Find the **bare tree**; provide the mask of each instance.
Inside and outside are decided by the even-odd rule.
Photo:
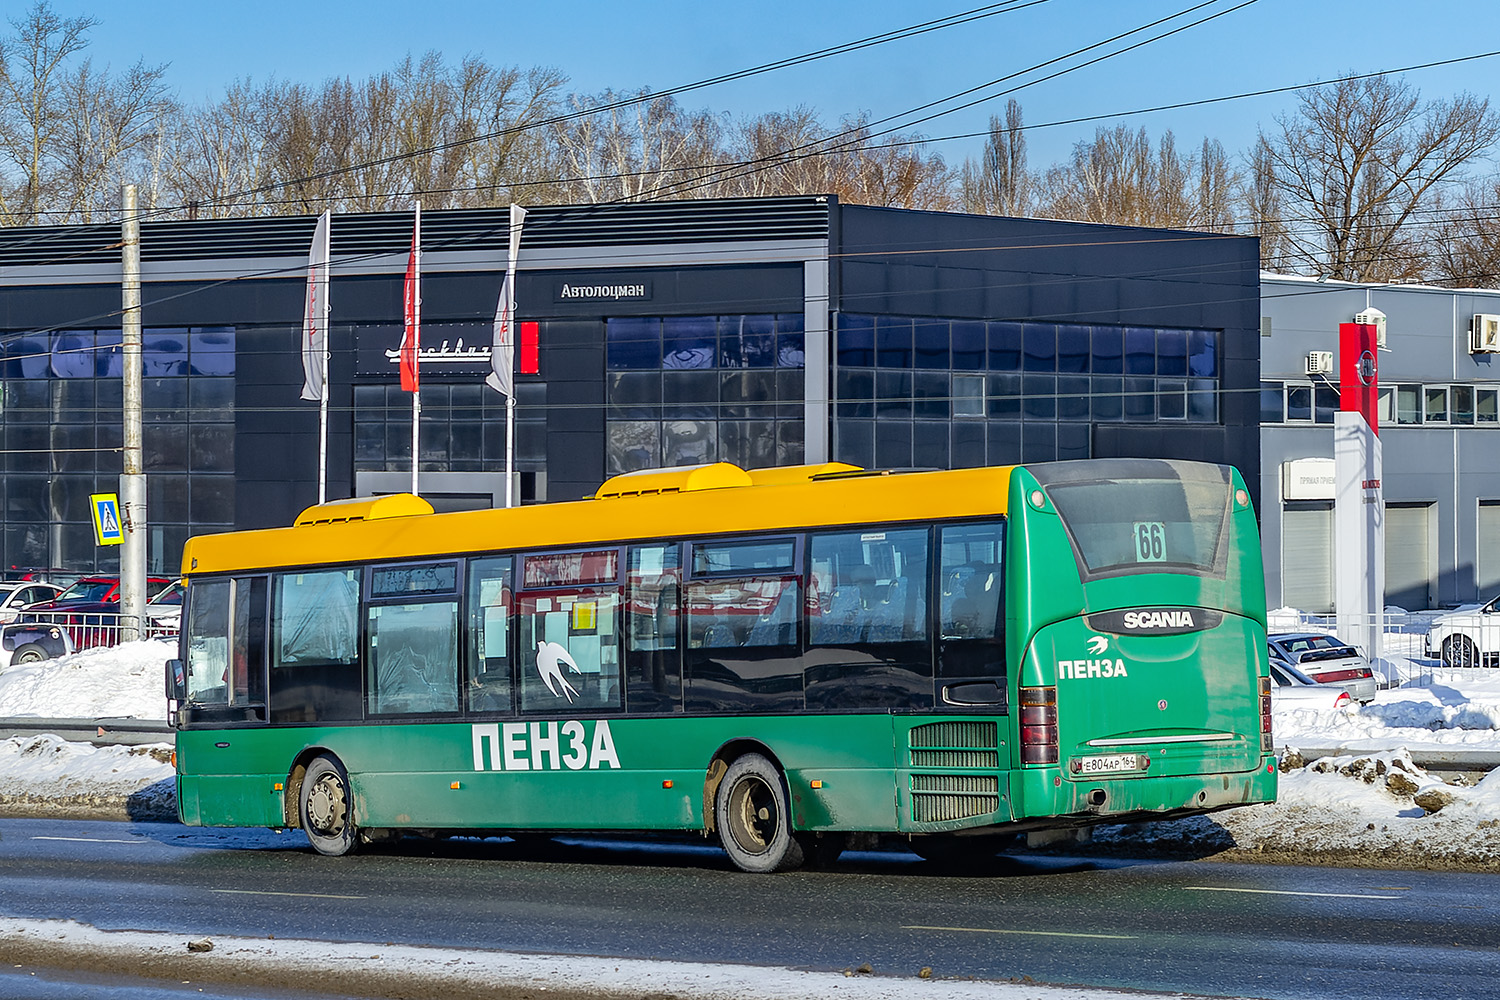
[[[1452,204],[1439,208],[1432,234],[1432,280],[1456,287],[1500,287],[1500,227],[1495,226],[1496,207],[1500,202],[1500,175],[1493,176],[1467,184],[1458,193]]]
[[[573,95],[568,99],[579,116],[554,125],[554,137],[572,174],[563,190],[570,196],[592,202],[649,200],[666,197],[690,197],[717,183],[722,130],[716,117],[708,111],[688,112],[672,96],[624,103],[645,94],[619,94],[609,90],[595,96]]]
[[[1340,82],[1301,92],[1296,113],[1278,117],[1272,134],[1261,133],[1256,154],[1272,174],[1297,225],[1287,227],[1288,266],[1328,277],[1358,281],[1397,280],[1424,276],[1429,266],[1429,236],[1421,223],[1421,214],[1470,161],[1493,143],[1500,130],[1500,119],[1490,111],[1488,100],[1464,93],[1452,99],[1421,103],[1419,92],[1402,81],[1382,76]]]
[[[13,225],[36,225],[54,180],[49,167],[55,144],[68,123],[64,80],[66,59],[87,46],[86,32],[99,22],[89,17],[62,18],[43,0],[21,17],[10,21],[15,33],[0,40],[0,149],[0,155],[20,173],[8,179],[0,209],[7,213],[5,223]]]
[[[959,174],[959,201],[964,211],[1009,216],[1024,216],[1030,214],[1034,206],[1034,180],[1027,166],[1026,142],[1021,106],[1013,97],[1007,103],[1004,122],[997,116],[991,116],[988,135],[980,163],[966,160]]]

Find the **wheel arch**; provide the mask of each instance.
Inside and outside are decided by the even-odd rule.
[[[335,751],[328,747],[319,744],[302,749],[294,758],[288,770],[283,799],[283,817],[288,828],[301,829],[300,804],[300,793],[307,769],[312,760],[320,756],[326,756],[336,761],[348,771],[347,765]],[[350,781],[352,793],[353,779],[351,775]]]
[[[718,788],[730,764],[738,758],[748,753],[759,754],[772,763],[785,781],[785,768],[779,756],[763,741],[748,737],[737,737],[722,744],[711,756],[705,771],[702,805],[703,828],[705,836],[714,834],[717,830],[715,803]]]

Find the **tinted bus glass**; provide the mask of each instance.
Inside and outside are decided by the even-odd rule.
[[[1068,532],[1083,581],[1103,576],[1168,571],[1222,576],[1225,557],[1225,533],[1231,497],[1229,473],[1226,467],[1165,461],[1141,460],[1109,465],[1111,476],[1100,476],[1100,465],[1088,463],[1056,463],[1034,467],[1038,480],[1044,487]]]

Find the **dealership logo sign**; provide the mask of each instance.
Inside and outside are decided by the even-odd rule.
[[[576,282],[564,281],[557,288],[555,300],[560,302],[581,301],[631,301],[648,300],[652,298],[652,290],[650,281],[610,283],[603,282],[586,284]]]
[[[420,365],[435,364],[470,364],[479,362],[488,363],[491,356],[491,349],[489,345],[466,347],[461,337],[450,347],[450,341],[444,340],[438,348],[422,348],[419,353],[418,361]],[[399,364],[399,349],[388,349],[383,352],[390,363]]]

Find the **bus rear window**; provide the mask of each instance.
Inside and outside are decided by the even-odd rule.
[[[1170,572],[1222,576],[1225,568],[1228,518],[1232,489],[1228,467],[1159,460],[1138,460],[1107,465],[1112,474],[1103,478],[1098,463],[1062,462],[1029,467],[1054,504],[1072,543],[1082,579],[1150,572]]]

